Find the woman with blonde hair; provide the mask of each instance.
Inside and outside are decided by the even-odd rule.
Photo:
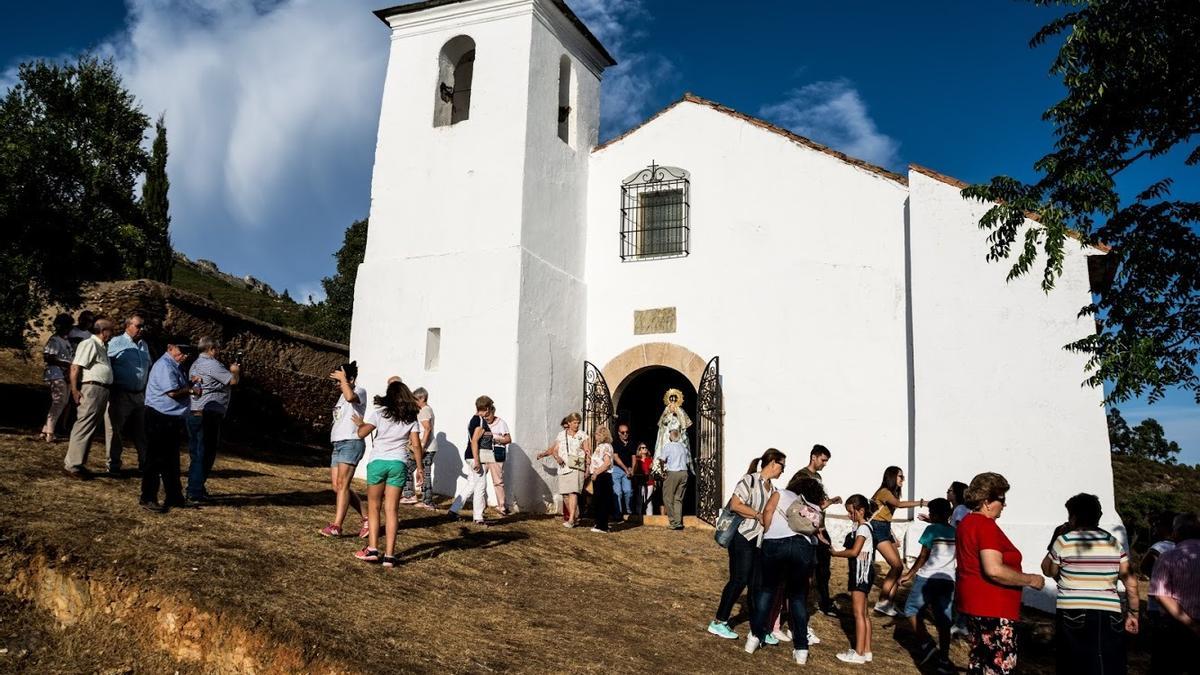
[[[595,524],[591,531],[605,533],[609,532],[609,523],[614,497],[612,489],[612,475],[608,472],[613,463],[612,435],[607,425],[603,424],[595,431],[596,447],[591,454],[589,469],[592,482],[592,507]]]
[[[590,454],[590,445],[585,433],[580,428],[582,419],[578,412],[571,412],[560,422],[562,429],[551,446],[536,456],[539,460],[546,457],[551,457],[558,463],[558,490],[563,499],[564,517],[564,527],[572,528],[576,526],[578,521],[578,495],[583,488],[587,465],[587,459]]]

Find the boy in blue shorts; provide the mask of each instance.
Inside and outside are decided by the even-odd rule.
[[[949,658],[952,619],[951,614],[955,584],[956,566],[955,528],[948,524],[953,508],[948,500],[939,498],[929,502],[928,525],[919,539],[922,549],[914,564],[902,579],[902,583],[913,582],[903,612],[920,641],[919,663],[923,665],[935,656],[939,656],[938,673],[956,672]],[[930,607],[938,633],[938,644],[933,642],[920,615],[925,606]]]

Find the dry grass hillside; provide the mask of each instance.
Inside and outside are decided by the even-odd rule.
[[[37,443],[28,434],[0,434],[0,569],[4,606],[16,608],[0,625],[1,670],[33,672],[62,671],[156,672],[170,664],[181,672],[288,671],[417,672],[785,672],[793,669],[788,648],[772,647],[748,657],[737,642],[720,640],[703,632],[724,581],[726,559],[707,532],[631,527],[606,535],[562,528],[553,517],[514,516],[480,530],[414,509],[403,510],[396,569],[386,570],[353,560],[358,538],[326,539],[315,534],[333,509],[324,456],[265,456],[244,447],[232,447],[218,461],[211,486],[218,499],[212,506],[154,514],[137,509],[135,480],[66,481],[59,472],[63,446]],[[919,672],[905,647],[909,636],[889,619],[875,617],[874,672]],[[816,617],[812,623],[824,642],[813,649],[807,672],[854,672],[833,657],[846,646],[849,618]],[[1023,654],[1026,672],[1050,672],[1045,620],[1032,616]],[[834,588],[844,588],[845,566],[835,565]],[[748,619],[742,611],[734,621],[744,636]],[[965,664],[964,645],[955,645],[955,662]]]

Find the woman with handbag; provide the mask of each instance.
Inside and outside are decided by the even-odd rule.
[[[482,419],[490,429],[483,434],[490,439],[489,448],[482,451],[482,458],[486,473],[490,477],[494,487],[497,504],[496,508],[501,516],[509,515],[504,487],[503,470],[508,444],[512,442],[509,428],[504,420],[495,415],[495,405],[490,405]]]
[[[484,512],[487,506],[484,460],[483,451],[491,452],[492,438],[491,430],[485,418],[494,405],[492,399],[486,395],[476,398],[476,413],[468,423],[468,442],[463,454],[462,472],[457,480],[455,497],[449,509],[450,514],[457,518],[467,501],[471,501],[473,521],[474,525],[485,525]]]
[[[586,476],[587,458],[590,454],[590,446],[585,433],[580,430],[582,419],[578,412],[572,412],[561,420],[562,431],[558,435],[554,443],[548,449],[537,455],[537,459],[553,457],[558,465],[558,489],[563,498],[564,518],[564,527],[573,528],[578,524],[578,497],[583,488]]]
[[[806,665],[809,645],[808,616],[806,603],[810,577],[815,565],[818,526],[820,521],[820,507],[809,504],[804,497],[785,489],[779,489],[770,496],[763,512],[762,572],[759,587],[755,593],[751,622],[751,634],[747,637],[746,652],[753,653],[772,633],[771,615],[777,593],[787,602],[793,647],[793,658],[798,665]]]
[[[735,639],[739,636],[727,624],[735,603],[754,578],[760,561],[759,541],[764,532],[764,519],[763,512],[774,490],[771,482],[782,474],[785,468],[786,455],[776,449],[772,448],[751,462],[747,472],[737,484],[729,501],[729,507],[741,520],[728,546],[729,558],[729,578],[722,592],[715,618],[708,626],[708,632],[726,639]],[[753,617],[755,605],[755,588],[751,588],[747,598],[748,609]],[[768,633],[763,641],[769,644],[777,644],[778,640]],[[747,651],[753,651],[748,638]]]

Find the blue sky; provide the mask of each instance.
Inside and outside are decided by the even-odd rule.
[[[378,106],[386,62],[387,30],[369,11],[393,3],[363,0],[81,0],[61,3],[9,3],[0,33],[0,90],[11,84],[16,63],[31,57],[61,58],[88,49],[113,57],[148,114],[166,113],[171,147],[173,237],[176,247],[193,258],[209,258],[231,273],[255,275],[300,299],[320,294],[319,279],[333,272],[332,256],[348,223],[367,214]],[[771,120],[851,154],[899,170],[912,161],[971,182],[1002,173],[1030,179],[1032,163],[1051,147],[1051,130],[1039,115],[1061,95],[1060,83],[1047,72],[1053,48],[1028,49],[1028,38],[1058,10],[1007,0],[929,0],[921,3],[664,0],[567,0],[622,63],[604,81],[602,136],[616,135],[688,91]],[[1134,400],[1120,407],[1131,422],[1153,415],[1184,448],[1183,461],[1200,464],[1200,415],[1190,397],[1176,392],[1152,407]],[[1200,199],[1200,182],[1195,169],[1177,170],[1176,196]],[[1131,188],[1154,179],[1149,169],[1138,169],[1122,179]]]

